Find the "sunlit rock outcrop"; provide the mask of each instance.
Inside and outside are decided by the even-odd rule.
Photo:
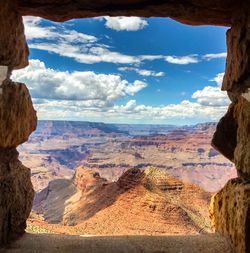
[[[212,221],[212,226],[218,231],[225,235],[230,237],[236,247],[236,251],[240,253],[243,252],[250,252],[250,181],[245,180],[239,178],[230,180],[222,190],[212,198],[210,209],[210,214]]]
[[[226,70],[223,82],[222,90],[227,90],[232,103],[227,113],[218,124],[216,132],[213,139],[213,146],[219,150],[224,155],[235,163],[238,175],[238,179],[230,180],[219,193],[215,195],[211,203],[210,213],[214,229],[220,233],[230,237],[238,253],[250,252],[250,194],[250,102],[249,92],[250,82],[250,25],[249,10],[243,8],[241,12],[235,11],[232,20],[232,27],[227,33],[227,41],[228,53]]]
[[[194,234],[209,231],[208,207],[211,195],[193,184],[183,183],[177,179],[153,167],[149,167],[144,170],[133,168],[128,170],[115,182],[109,182],[103,178],[93,169],[89,169],[82,167],[77,167],[74,180],[58,179],[50,182],[49,186],[36,195],[34,203],[34,210],[46,220],[42,225],[56,231],[61,228],[61,224],[65,225],[64,229],[65,233],[80,234],[103,235],[117,235],[140,234],[157,235],[164,234]],[[32,219],[32,225],[36,225],[37,220]],[[54,224],[53,226],[45,222]]]

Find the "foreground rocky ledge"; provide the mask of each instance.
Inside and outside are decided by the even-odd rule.
[[[76,236],[54,235],[44,235],[26,234],[22,239],[13,244],[9,249],[1,251],[0,252],[11,253],[45,253],[78,253],[82,252],[95,253],[152,253],[181,253],[179,252],[188,253],[219,253],[233,253],[231,246],[228,241],[228,240],[216,234],[201,235],[195,236],[102,236],[86,237]]]

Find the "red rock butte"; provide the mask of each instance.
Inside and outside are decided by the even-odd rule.
[[[230,238],[237,252],[244,253],[250,252],[250,93],[250,5],[248,0],[178,0],[174,1],[166,0],[94,0],[90,1],[84,0],[0,0],[0,78],[1,82],[0,109],[0,181],[0,244],[3,245],[11,241],[24,233],[25,225],[32,205],[33,195],[29,169],[24,167],[18,160],[18,155],[16,151],[16,147],[27,140],[28,136],[36,127],[36,115],[27,89],[24,84],[17,84],[10,80],[11,70],[25,67],[28,63],[28,49],[25,38],[22,16],[27,15],[37,16],[57,21],[62,21],[70,19],[108,15],[113,16],[138,16],[149,17],[154,16],[169,17],[185,24],[194,25],[217,25],[230,27],[227,33],[227,62],[222,89],[226,91],[231,101],[228,111],[218,124],[212,143],[215,148],[229,159],[235,163],[238,173],[238,178],[229,181],[223,189],[212,198],[210,214],[214,230]]]

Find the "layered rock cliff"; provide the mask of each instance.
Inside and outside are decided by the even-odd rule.
[[[131,169],[125,172],[117,181],[111,183],[104,179],[95,171],[81,167],[79,167],[73,180],[57,180],[49,184],[48,188],[35,196],[34,209],[43,216],[46,222],[68,226],[68,233],[79,234],[174,234],[195,234],[201,231],[209,231],[208,213],[207,209],[210,198],[210,194],[206,193],[198,187],[190,184],[185,184],[171,176],[166,174],[155,168],[148,168],[144,170],[136,169]],[[51,228],[51,224],[46,226]]]

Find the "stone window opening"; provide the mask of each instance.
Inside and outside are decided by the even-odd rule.
[[[104,15],[109,14],[113,15],[160,16],[168,16],[181,22],[193,25],[211,24],[216,25],[226,25],[231,27],[227,33],[227,42],[228,52],[226,70],[222,88],[227,91],[231,102],[228,111],[220,121],[211,144],[229,159],[235,163],[238,173],[238,178],[229,181],[223,189],[213,197],[210,211],[213,228],[219,233],[230,239],[237,252],[249,252],[249,187],[249,161],[250,135],[249,131],[250,119],[250,108],[248,99],[249,79],[249,16],[250,11],[248,1],[242,1],[228,4],[222,1],[216,2],[202,2],[198,4],[197,1],[169,3],[138,0],[129,3],[122,1],[116,4],[112,1],[85,3],[81,1],[69,1],[59,8],[52,0],[40,3],[36,1],[3,1],[0,13],[0,66],[8,66],[10,73],[13,69],[22,68],[28,64],[28,52],[23,32],[22,15],[36,15],[59,21],[72,18]],[[30,171],[19,162],[16,147],[27,140],[32,131],[36,129],[36,114],[33,108],[28,89],[22,84],[15,84],[8,78],[2,82],[3,94],[0,109],[1,124],[0,161],[1,165],[0,204],[1,208],[0,227],[0,244],[5,244],[23,234],[26,220],[29,214],[34,193],[30,183]],[[167,249],[167,244],[162,243]],[[16,103],[8,103],[13,100]]]

